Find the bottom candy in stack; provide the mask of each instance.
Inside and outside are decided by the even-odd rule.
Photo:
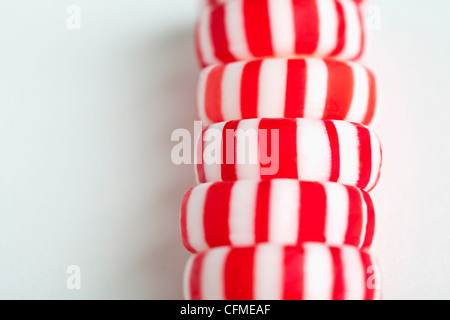
[[[283,246],[271,244],[263,244],[252,247],[219,247],[192,257],[188,263],[185,276],[184,289],[186,298],[194,300],[331,300],[370,300],[377,299],[379,294],[376,288],[377,280],[376,275],[370,275],[366,272],[373,264],[371,256],[351,246],[331,247],[323,244],[311,243],[306,243],[301,246]]]

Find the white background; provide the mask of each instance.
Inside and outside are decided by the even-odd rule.
[[[183,269],[189,254],[183,249],[179,235],[178,212],[184,191],[195,184],[192,166],[173,166],[170,157],[172,131],[177,128],[193,129],[196,78],[198,70],[193,48],[193,28],[196,12],[195,0],[0,0],[0,298],[91,299],[180,299]],[[375,71],[379,84],[379,114],[374,125],[384,145],[384,165],[382,178],[373,195],[377,211],[376,238],[373,251],[383,271],[384,299],[450,298],[449,252],[450,242],[450,169],[449,118],[450,112],[450,21],[450,2],[441,0],[374,0],[381,10],[381,30],[370,30],[370,45],[364,62]],[[68,30],[66,9],[71,3],[81,7],[81,30]],[[68,290],[66,286],[68,265],[81,266],[81,290]]]

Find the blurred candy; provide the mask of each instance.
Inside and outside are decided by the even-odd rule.
[[[212,7],[226,3],[232,0],[201,0],[202,7],[203,6],[210,6]],[[365,0],[352,0],[358,4],[365,2],[367,1]]]
[[[233,0],[221,5],[205,8],[200,14],[196,32],[197,48],[200,62],[203,66],[242,60],[253,60],[258,58],[311,56],[318,57],[333,57],[344,60],[354,60],[360,57],[363,51],[364,43],[364,31],[362,14],[360,8],[354,1],[348,0]]]
[[[185,298],[195,300],[370,300],[378,299],[378,293],[379,275],[370,255],[348,246],[340,247],[331,247],[314,243],[307,243],[300,247],[281,246],[270,244],[258,245],[253,247],[237,248],[224,247],[213,249],[190,258],[186,268],[184,284]]]
[[[198,86],[198,97],[197,108],[198,118],[206,125],[217,122],[232,120],[256,118],[305,118],[343,120],[362,123],[366,125],[370,123],[375,112],[376,96],[376,85],[374,77],[370,71],[358,64],[325,59],[308,58],[310,59],[269,59],[246,62],[238,62],[207,67],[201,73]]]

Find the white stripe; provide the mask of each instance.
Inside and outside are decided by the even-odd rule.
[[[347,0],[339,0],[343,7],[344,19],[346,24],[345,33],[345,44],[343,49],[341,53],[337,55],[337,58],[346,59],[350,59],[355,58],[361,49],[361,39],[362,31],[359,19],[357,5],[353,1]]]
[[[287,69],[287,59],[269,59],[262,62],[259,79],[258,98],[258,118],[284,118],[284,113],[286,97]]]
[[[206,113],[205,101],[206,97],[206,90],[207,82],[210,72],[217,66],[210,66],[205,68],[200,72],[199,79],[197,89],[197,114],[199,119],[203,122],[202,125],[205,126],[209,125],[213,122],[209,119]]]
[[[348,226],[349,202],[349,198],[347,188],[343,185],[332,183],[325,183],[324,185],[326,193],[326,209],[327,207],[326,216],[325,236],[327,244],[339,246],[344,243]]]
[[[321,0],[316,2],[318,12],[319,22],[319,36],[318,45],[316,50],[314,54],[316,56],[328,56],[336,48],[338,36],[338,17],[336,8],[335,4],[333,0]]]
[[[210,25],[211,9],[207,7],[202,13],[199,20],[199,43],[202,59],[205,62],[209,64],[216,64],[220,62],[215,55],[212,41],[210,31]]]
[[[189,243],[192,247],[198,251],[202,251],[209,248],[205,238],[203,217],[204,213],[204,206],[207,192],[211,185],[212,184],[202,184],[193,189],[187,205],[186,217],[187,229],[187,235]]]
[[[284,244],[296,244],[298,239],[299,213],[300,189],[298,180],[289,180],[285,179],[277,180],[276,179],[271,181],[269,209],[269,242],[272,242]]]
[[[222,122],[223,123],[218,123],[211,126],[204,133],[203,138],[204,142],[203,159],[203,164],[205,175],[206,181],[222,181],[221,171],[222,155],[222,144],[220,143],[223,139],[222,138],[222,132],[224,127],[226,123]]]
[[[362,208],[362,227],[360,241],[358,248],[361,248],[364,243],[366,235],[367,230],[368,216],[368,209],[367,204],[364,199],[362,192],[359,188],[358,191],[361,198]]]
[[[305,252],[304,259],[304,300],[328,300],[332,299],[333,285],[333,273],[334,275],[332,255],[328,246],[309,243],[304,245]]]
[[[203,262],[201,287],[202,297],[205,300],[225,300],[224,279],[224,275],[225,261],[230,249],[227,247],[221,247],[210,251],[206,254]]]
[[[359,179],[359,142],[358,135],[356,127],[352,124],[348,122],[340,121],[333,121],[335,125],[338,135],[339,144],[340,164],[340,173],[339,182],[345,184],[355,186]]]
[[[230,205],[229,228],[230,233],[229,238],[233,246],[249,246],[255,244],[255,214],[258,184],[253,181],[238,181],[233,186],[231,193]]]
[[[274,51],[274,55],[280,57],[291,55],[295,52],[295,32],[293,8],[291,0],[268,0],[268,8],[272,43]]]
[[[298,176],[300,180],[311,181],[328,181],[330,176],[331,168],[331,155],[328,135],[323,121],[310,119],[297,119],[297,146]]]
[[[193,263],[195,256],[191,256],[188,261],[185,268],[184,272],[183,281],[183,295],[185,300],[192,300],[192,298],[190,295],[190,279],[192,268]]]
[[[242,118],[241,109],[241,103],[240,99],[241,95],[241,86],[243,70],[247,62],[238,62],[236,63],[232,63],[224,67],[224,70],[222,82],[222,115],[225,120],[237,120]]]
[[[344,300],[363,300],[365,296],[365,289],[366,281],[365,277],[363,264],[360,255],[359,251],[354,248],[345,246],[341,248],[342,264],[343,268],[345,288]]]
[[[254,281],[255,285],[254,290],[254,296],[255,300],[282,300],[283,264],[283,246],[267,245],[260,245],[256,248],[255,257],[255,274]]]
[[[260,179],[260,171],[258,139],[258,130],[261,119],[251,119],[249,120],[241,121],[237,127],[236,136],[236,174],[238,180],[251,179]]]
[[[226,32],[228,39],[228,44],[229,50],[234,57],[238,60],[248,60],[252,55],[249,49],[246,35],[245,30],[246,30],[245,26],[244,19],[243,1],[231,1],[224,6],[225,14],[225,24]]]
[[[325,62],[321,59],[306,59],[306,81],[304,109],[304,117],[307,118],[322,119],[326,105],[328,86],[328,69]]]
[[[349,112],[346,118],[346,120],[353,122],[357,122],[361,123],[364,119],[366,115],[369,104],[369,78],[366,69],[354,63],[348,63],[352,69],[354,78],[353,96]]]
[[[374,132],[373,130],[369,130],[370,132],[371,147],[372,153],[371,151],[372,157],[372,170],[371,175],[368,186],[367,185],[367,190],[369,190],[374,187],[377,181],[378,175],[380,170],[381,162],[382,164],[381,149],[380,142],[378,137]]]

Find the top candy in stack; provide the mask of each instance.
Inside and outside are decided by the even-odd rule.
[[[302,57],[309,56],[325,58],[330,57],[341,60],[354,60],[359,58],[363,52],[364,42],[364,31],[362,15],[358,7],[361,1],[345,0],[208,0],[210,5],[205,7],[200,14],[196,32],[197,49],[201,66],[272,57]]]

